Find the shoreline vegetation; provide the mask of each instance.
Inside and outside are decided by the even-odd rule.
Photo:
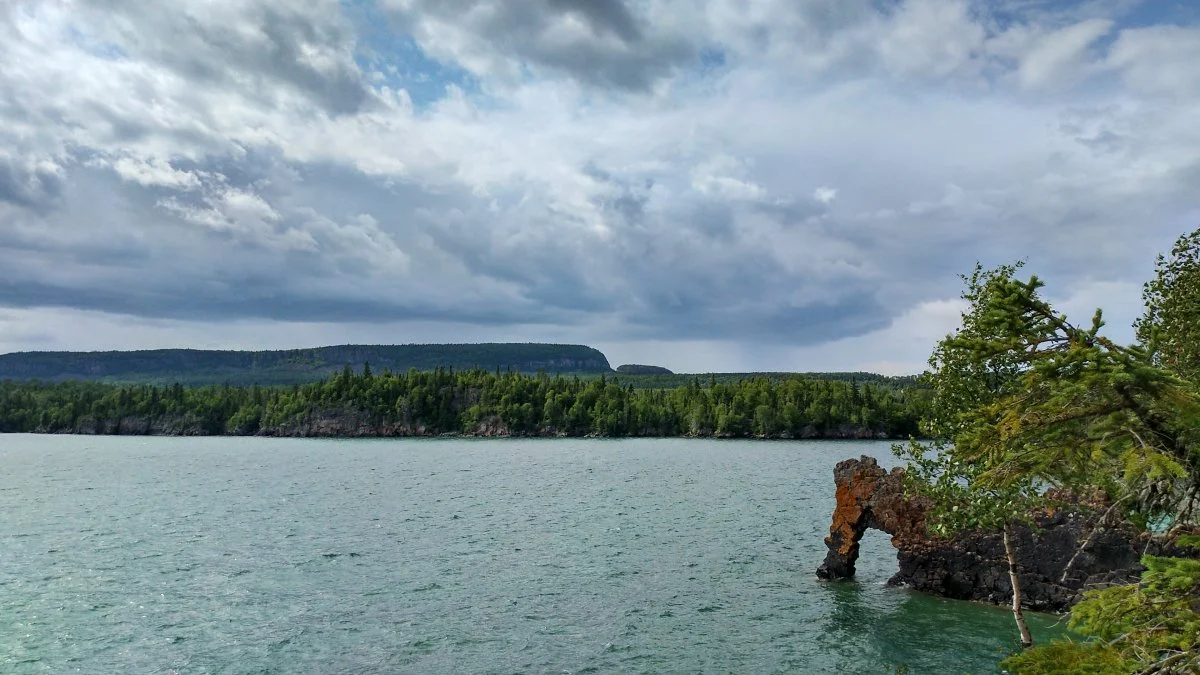
[[[794,376],[755,376],[726,381],[715,376],[671,376],[671,387],[649,388],[608,376],[588,377],[444,369],[374,374],[367,363],[360,372],[345,366],[341,372],[317,382],[286,387],[240,386],[124,385],[89,382],[0,381],[0,432],[186,436],[250,435],[290,437],[428,437],[452,435],[482,437],[688,437],[790,439],[906,439],[919,434],[918,423],[927,410],[930,392],[920,385],[898,386],[883,377],[873,383]]]
[[[1102,675],[1200,673],[1200,425],[1200,231],[1181,235],[1169,254],[1157,257],[1154,277],[1143,286],[1144,314],[1135,322],[1136,342],[1124,345],[1105,335],[1103,312],[1097,308],[1089,322],[1074,322],[1043,297],[1044,282],[1035,275],[1018,277],[1023,261],[988,269],[978,264],[963,280],[961,326],[936,345],[923,380],[932,393],[927,414],[920,423],[928,442],[894,446],[894,453],[908,464],[900,477],[905,494],[926,504],[926,532],[945,539],[987,532],[1004,546],[992,545],[987,556],[1007,568],[1008,582],[1000,587],[1012,609],[1017,649],[1000,667],[1017,675],[1053,675],[1066,672]],[[1084,578],[1082,596],[1071,608],[1067,624],[1080,638],[1041,643],[1024,619],[1030,571],[1046,571],[1047,555],[1020,546],[1021,532],[1032,531],[1049,544],[1053,537],[1038,518],[1071,507],[1071,494],[1104,508],[1066,563],[1058,584],[1081,571],[1076,561],[1111,555],[1114,548],[1093,540],[1104,532],[1127,525],[1142,538],[1139,578],[1115,579],[1101,573]]]

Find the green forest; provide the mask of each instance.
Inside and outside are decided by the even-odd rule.
[[[784,438],[841,437],[906,438],[915,433],[929,397],[924,388],[795,377],[755,377],[722,383],[715,376],[690,378],[685,385],[668,388],[642,388],[605,376],[588,378],[446,369],[375,374],[367,364],[360,372],[345,366],[341,372],[320,382],[284,387],[117,385],[89,382],[0,382],[0,432],[207,435],[355,436],[399,436],[452,434],[535,436],[694,436]]]
[[[578,376],[587,380],[603,377],[637,389],[667,389],[687,386],[699,377],[701,381],[725,384],[734,384],[751,379],[765,379],[775,383],[798,378],[809,380],[830,380],[893,389],[921,387],[920,377],[915,375],[888,376],[867,372],[765,372],[684,374],[680,373],[622,372],[619,367],[616,375],[605,373],[582,373]]]

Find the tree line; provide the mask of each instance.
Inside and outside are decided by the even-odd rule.
[[[849,381],[756,377],[730,382],[694,377],[685,385],[667,389],[639,389],[615,379],[535,375],[474,369],[373,373],[368,363],[360,372],[345,366],[342,372],[319,382],[289,387],[114,385],[90,382],[0,382],[0,432],[237,435],[437,435],[441,434],[518,435],[775,438],[842,437],[906,438],[918,433],[918,422],[926,410],[930,394],[921,387],[878,386]]]

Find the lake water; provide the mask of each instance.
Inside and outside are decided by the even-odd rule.
[[[990,672],[1015,642],[1010,614],[1002,608],[945,600],[880,585],[896,568],[895,553],[882,533],[868,533],[856,582],[822,583],[814,577],[833,506],[832,465],[864,453],[890,461],[887,443],[839,441],[758,442],[689,440],[306,440],[239,438],[145,438],[0,435],[0,672],[326,672],[501,673],[718,672],[889,673],[904,665],[912,673]],[[1033,616],[1035,634],[1053,630],[1051,617]]]

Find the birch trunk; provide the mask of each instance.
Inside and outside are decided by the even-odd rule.
[[[1021,606],[1022,600],[1022,595],[1019,582],[1015,552],[1010,534],[1011,526],[1006,524],[1003,530],[1003,540],[1007,559],[1012,592],[1012,611],[1020,636],[1022,648],[1032,647],[1033,641],[1024,617]]]

